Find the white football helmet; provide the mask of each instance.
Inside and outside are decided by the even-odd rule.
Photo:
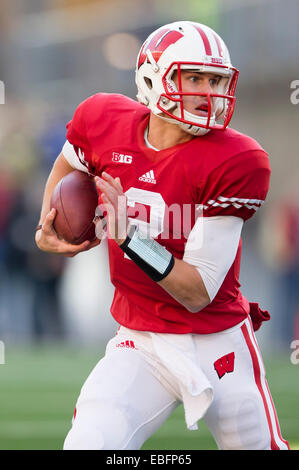
[[[137,58],[136,71],[136,82],[138,90],[137,99],[148,107],[156,115],[171,122],[179,125],[187,132],[193,135],[204,135],[211,129],[225,129],[230,121],[234,110],[235,100],[234,95],[239,73],[237,69],[232,66],[228,50],[224,42],[217,33],[207,26],[189,21],[180,21],[163,26],[152,33],[143,44]],[[197,72],[203,72],[214,73],[221,77],[217,86],[217,93],[184,93],[180,84],[176,86],[172,76],[176,70],[179,84],[181,83],[181,70],[191,70]],[[206,97],[207,111],[202,115],[198,115],[188,112],[183,105],[183,97],[188,95]]]

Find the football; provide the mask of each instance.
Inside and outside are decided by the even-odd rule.
[[[93,221],[95,215],[95,211],[98,204],[98,194],[93,177],[79,170],[74,170],[61,179],[54,189],[51,199],[50,207],[56,209],[56,215],[53,225],[57,235],[70,243],[78,245],[87,240],[92,241],[96,239],[95,228]]]

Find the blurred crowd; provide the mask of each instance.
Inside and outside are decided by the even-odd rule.
[[[279,319],[278,325],[281,342],[286,345],[290,345],[291,341],[299,338],[299,175],[297,172],[288,183],[288,187],[283,191],[279,200],[268,208],[263,227],[262,246],[265,261],[276,276],[276,284]]]
[[[24,101],[13,102],[9,99],[0,109],[0,300],[0,339],[5,342],[18,342],[78,341],[89,344],[106,340],[115,329],[115,323],[109,313],[109,309],[114,291],[109,278],[109,268],[107,256],[107,248],[104,244],[71,260],[61,256],[40,251],[35,244],[35,229],[39,220],[45,184],[54,162],[60,152],[65,141],[66,125],[72,116],[61,113],[57,109],[52,109],[49,103],[28,103]]]
[[[36,126],[30,124],[30,113],[24,103],[21,105],[5,106],[6,124],[2,130],[0,141],[0,280],[0,329],[2,339],[33,339],[38,341],[44,338],[61,338],[64,334],[63,318],[58,297],[59,284],[65,263],[64,257],[44,253],[37,248],[34,241],[35,229],[39,219],[44,185],[54,160],[60,152],[65,139],[65,127],[59,118],[53,120],[54,125],[49,122]],[[35,129],[40,130],[34,135]]]

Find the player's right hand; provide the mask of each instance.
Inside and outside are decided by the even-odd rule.
[[[42,225],[42,228],[37,231],[35,236],[35,240],[37,245],[40,250],[50,253],[60,254],[67,257],[73,257],[79,253],[85,251],[87,251],[96,246],[100,244],[101,240],[97,238],[97,239],[91,242],[87,240],[79,245],[75,245],[68,242],[58,237],[58,236],[53,226],[53,224],[56,214],[56,210],[53,208],[47,215]]]

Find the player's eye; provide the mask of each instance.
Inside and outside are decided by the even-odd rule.
[[[196,83],[199,82],[200,78],[198,75],[193,75],[189,77],[189,79],[192,83]]]
[[[210,85],[213,87],[218,85],[220,81],[220,77],[215,77],[217,78],[211,78],[210,81]]]

